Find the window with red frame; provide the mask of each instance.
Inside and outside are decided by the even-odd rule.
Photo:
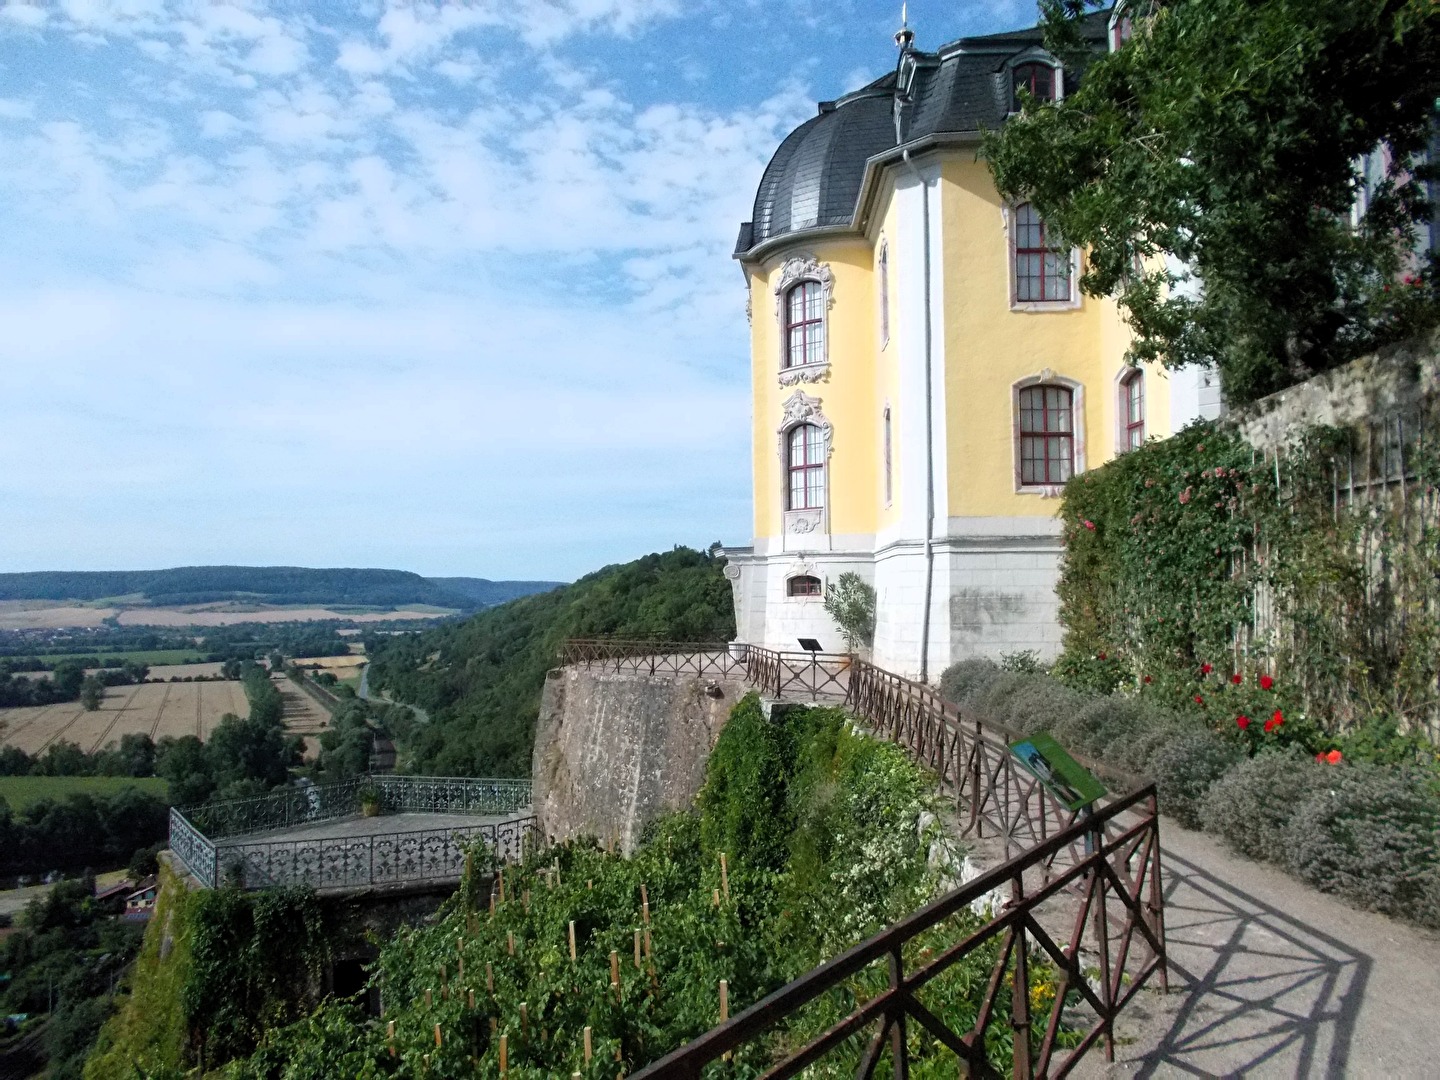
[[[1021,481],[1023,485],[1058,485],[1067,482],[1074,470],[1074,451],[1073,394],[1069,388],[1050,384],[1023,388],[1019,393]]]
[[[1054,101],[1056,97],[1056,69],[1044,63],[1029,63],[1014,67],[1012,74],[1012,110],[1018,113],[1021,109],[1021,90],[1027,91],[1035,99],[1041,101]]]
[[[1067,301],[1071,299],[1070,254],[1048,228],[1032,204],[1024,203],[1014,209],[1014,263],[1016,298],[1017,302],[1044,302]]]
[[[784,366],[788,368],[823,362],[825,356],[824,300],[822,286],[819,282],[807,281],[797,284],[786,292],[785,309],[786,342]]]
[[[788,579],[788,595],[792,597],[811,596],[820,596],[822,591],[822,585],[819,579],[813,576],[801,575]]]
[[[787,457],[788,485],[787,506],[788,510],[816,509],[824,506],[824,486],[825,445],[821,429],[816,425],[804,424],[791,429],[787,439]]]
[[[1122,414],[1125,420],[1124,437],[1124,450],[1133,450],[1143,445],[1145,438],[1143,373],[1137,370],[1127,375],[1121,384],[1122,404]]]
[[[1117,50],[1133,36],[1133,21],[1130,15],[1126,14],[1121,16],[1111,29],[1111,45],[1112,51]]]

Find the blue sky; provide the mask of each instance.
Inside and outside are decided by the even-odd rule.
[[[207,563],[381,566],[452,575],[564,578],[675,543],[749,542],[748,358],[742,277],[728,255],[764,164],[782,136],[830,99],[889,69],[900,4],[834,0],[479,0],[451,3],[0,1],[0,570],[138,568]],[[1034,0],[917,0],[908,6],[921,46],[1033,22]]]

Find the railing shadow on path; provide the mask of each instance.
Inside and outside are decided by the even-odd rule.
[[[1356,1075],[1352,1051],[1359,1015],[1374,968],[1373,958],[1337,937],[1225,881],[1197,863],[1168,850],[1163,854],[1167,952],[1175,991],[1142,1031],[1127,1033],[1130,1048],[1109,1074],[1142,1077],[1175,1076],[1280,1076],[1337,1078]]]

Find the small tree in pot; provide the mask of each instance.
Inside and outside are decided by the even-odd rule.
[[[824,602],[825,610],[835,621],[844,636],[848,651],[855,652],[862,648],[868,649],[873,643],[876,615],[876,595],[874,589],[855,572],[844,572],[826,591]]]

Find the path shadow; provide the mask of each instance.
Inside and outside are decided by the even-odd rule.
[[[1349,1071],[1351,1045],[1374,959],[1317,927],[1223,881],[1193,861],[1167,852],[1164,857],[1167,947],[1171,966],[1171,991],[1155,1020],[1158,1029],[1134,1045],[1153,1047],[1133,1056],[1121,1052],[1125,1073],[1137,1076],[1283,1076],[1341,1078]]]

